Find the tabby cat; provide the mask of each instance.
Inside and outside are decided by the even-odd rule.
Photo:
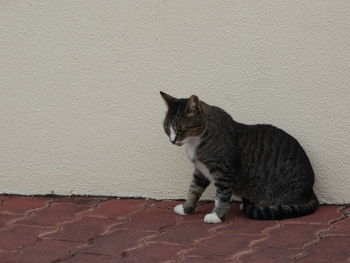
[[[230,201],[233,193],[243,199],[242,206],[244,215],[250,218],[265,220],[278,220],[306,215],[314,212],[318,206],[318,200],[313,191],[314,177],[313,169],[305,152],[296,139],[282,130],[270,125],[246,125],[234,121],[230,115],[218,107],[210,105],[200,100],[194,95],[187,99],[177,99],[163,92],[160,92],[168,107],[164,122],[164,129],[173,144],[180,146],[184,145],[187,156],[194,164],[194,171],[192,180],[185,203],[175,206],[174,211],[179,214],[186,215],[194,212],[197,202],[209,184],[214,183],[216,190],[215,206],[212,211],[203,218],[206,223],[221,223],[230,208]]]

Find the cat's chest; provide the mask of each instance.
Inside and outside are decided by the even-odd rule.
[[[211,175],[209,170],[206,165],[199,160],[197,154],[197,148],[200,143],[200,137],[192,137],[188,139],[187,139],[184,145],[185,147],[185,151],[188,158],[190,160],[194,163],[195,168],[199,170],[203,175],[207,177],[210,181],[214,181],[213,176]]]
[[[186,154],[189,160],[190,160],[193,162],[196,158],[197,157],[196,154],[198,146],[200,143],[200,137],[188,137],[190,138],[186,138],[186,140],[184,144]]]
[[[208,168],[205,164],[198,160],[195,160],[194,162],[194,166],[208,179],[212,182],[214,182],[214,178],[212,174],[210,172]]]

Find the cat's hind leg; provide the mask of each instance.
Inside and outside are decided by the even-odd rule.
[[[210,182],[199,170],[195,170],[192,181],[190,187],[188,191],[186,202],[184,204],[180,204],[174,207],[174,212],[181,215],[187,215],[193,213],[196,207],[198,201],[205,190],[210,183]]]
[[[245,198],[242,198],[242,201],[239,208],[241,209],[239,210],[244,210],[244,208],[248,205],[252,204],[252,202]]]

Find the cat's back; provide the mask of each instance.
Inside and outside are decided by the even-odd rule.
[[[270,124],[256,124],[250,125],[237,122],[224,110],[218,107],[210,105],[206,105],[210,112],[209,122],[212,130],[217,135],[215,139],[216,145],[224,145],[224,148],[230,148],[237,150],[245,157],[249,157],[248,162],[258,161],[258,159],[269,160],[273,159],[275,162],[280,162],[283,160],[297,159],[307,163],[309,162],[305,152],[300,143],[291,135],[282,129]]]
[[[297,167],[302,164],[307,166],[309,171],[310,164],[309,160],[301,144],[291,135],[285,131],[272,125],[266,124],[260,124],[256,125],[245,125],[242,129],[239,142],[242,155],[245,162],[249,165],[255,162],[262,163],[265,168],[272,167],[276,168],[283,164],[283,167],[292,166]]]
[[[237,124],[237,130],[239,130],[240,135],[244,143],[251,142],[253,143],[264,142],[266,146],[269,143],[278,143],[299,144],[297,140],[291,135],[282,129],[279,128],[270,124],[259,124],[249,125],[241,124]]]

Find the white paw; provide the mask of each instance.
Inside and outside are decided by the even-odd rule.
[[[174,212],[181,215],[187,215],[184,211],[184,209],[183,204],[180,204],[174,207]]]
[[[217,223],[221,223],[222,221],[217,215],[215,212],[213,213],[207,214],[204,218],[204,222],[207,223],[211,223],[215,224]]]
[[[239,207],[241,211],[242,210],[244,209],[244,206],[242,202]]]

